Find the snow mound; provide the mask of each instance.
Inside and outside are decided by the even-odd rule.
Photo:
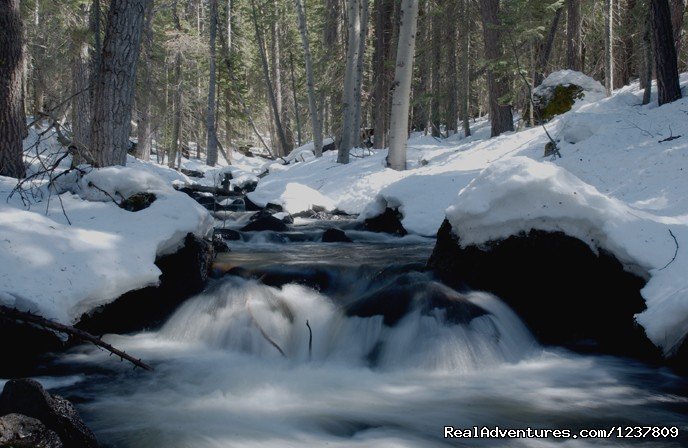
[[[673,260],[677,248],[672,227],[682,235],[686,232],[686,225],[674,222],[678,227],[667,225],[670,221],[658,219],[654,216],[632,208],[623,202],[600,193],[596,188],[584,182],[566,170],[552,163],[541,163],[525,157],[515,157],[494,163],[484,170],[460,192],[454,205],[448,208],[446,214],[462,246],[480,245],[534,229],[546,231],[560,231],[587,243],[594,251],[603,248],[611,252],[629,269],[638,268],[653,275],[642,293],[649,307],[636,318],[644,327],[649,338],[668,353],[672,353],[688,331],[688,283],[685,278],[686,267],[684,258]]]
[[[26,209],[16,195],[10,199],[9,194],[16,184],[16,179],[0,177],[0,276],[0,300],[3,304],[34,312],[66,324],[72,324],[84,313],[113,300],[129,291],[157,284],[160,272],[154,263],[156,257],[176,251],[183,243],[188,232],[204,237],[212,227],[212,219],[207,211],[185,194],[177,192],[169,185],[169,178],[178,177],[169,172],[167,178],[156,175],[156,171],[168,169],[147,164],[148,168],[134,167],[111,167],[92,171],[65,193]],[[117,200],[147,190],[156,195],[156,200],[146,209],[136,212],[129,212],[118,207],[103,191]]]
[[[582,105],[598,101],[606,97],[606,91],[604,87],[601,83],[586,75],[580,72],[569,70],[561,70],[552,73],[544,79],[542,83],[532,91],[534,96],[546,96],[548,91],[559,85],[565,86],[576,85],[583,89],[584,97],[576,101],[573,111]]]

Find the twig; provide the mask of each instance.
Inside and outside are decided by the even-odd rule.
[[[110,200],[118,206],[120,206],[120,205],[116,200],[110,193],[94,184],[92,181],[88,181],[88,186],[94,188],[99,191],[106,195]]]
[[[673,130],[672,132],[671,126],[669,126],[670,134],[670,136],[662,140],[658,141],[658,143],[661,143],[671,141],[682,137],[681,135],[675,136],[673,134]]]
[[[273,346],[277,350],[278,350],[281,355],[286,358],[286,354],[278,344],[273,340],[269,336],[260,325],[256,320],[252,312],[249,300],[246,303],[247,310],[252,322],[257,328],[265,340]]]
[[[100,338],[89,333],[71,326],[61,324],[32,313],[19,311],[15,308],[0,305],[0,315],[13,319],[33,324],[62,333],[83,341],[91,343],[108,351],[112,354],[118,356],[121,360],[125,360],[133,364],[135,368],[139,367],[145,370],[151,371],[155,370],[140,359],[135,358],[107,343],[103,342]]]
[[[663,268],[659,269],[660,271],[665,269],[674,262],[677,257],[679,248],[679,245],[676,237],[672,231],[673,230],[669,229],[669,232],[675,243],[675,252],[673,257]]]
[[[310,326],[308,319],[306,322],[306,325],[309,331],[309,360],[311,360],[312,356],[312,345],[313,337],[312,330]]]

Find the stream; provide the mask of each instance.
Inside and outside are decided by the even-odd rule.
[[[38,378],[51,389],[76,403],[84,419],[106,447],[326,447],[430,447],[434,446],[565,447],[636,446],[671,447],[688,446],[688,382],[665,369],[618,357],[578,354],[562,348],[540,346],[515,314],[496,297],[478,292],[459,294],[437,283],[422,269],[433,248],[434,240],[412,237],[400,238],[347,230],[354,243],[317,243],[323,222],[293,227],[291,234],[257,233],[231,244],[232,252],[219,256],[216,267],[229,273],[212,281],[205,292],[185,302],[159,330],[124,336],[107,336],[107,341],[155,365],[155,373],[143,372],[107,359],[107,354],[84,345],[55,360],[62,375]],[[472,427],[585,429],[653,425],[681,428],[678,439],[444,439],[444,426]]]

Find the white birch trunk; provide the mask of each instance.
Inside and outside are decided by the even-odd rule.
[[[408,128],[411,86],[413,74],[413,64],[417,26],[419,0],[403,0],[400,18],[400,27],[391,110],[390,129],[390,146],[388,158],[389,167],[396,170],[406,170],[406,152],[408,136]]]
[[[338,151],[338,163],[349,164],[349,151],[355,146],[352,138],[354,122],[356,83],[356,70],[360,45],[360,30],[361,26],[360,13],[360,0],[347,0],[349,37],[348,41],[347,58],[342,105],[343,120],[341,140]]]
[[[613,0],[605,0],[605,84],[607,96],[610,96],[613,90],[614,86],[613,73],[614,75],[613,46]]]
[[[317,106],[312,63],[305,10],[303,4],[302,0],[295,0],[296,7],[298,18],[303,50],[304,54],[307,82],[309,106],[313,136],[315,153],[316,157],[322,157],[323,141],[322,129]]]

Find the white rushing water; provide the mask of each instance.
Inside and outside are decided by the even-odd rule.
[[[467,295],[468,302],[488,312],[461,325],[448,321],[444,309],[412,310],[393,326],[384,325],[382,316],[346,317],[341,300],[302,285],[288,284],[278,289],[236,277],[229,277],[184,304],[159,331],[129,336],[110,336],[108,341],[155,364],[156,372],[134,372],[122,363],[116,371],[89,375],[66,392],[82,398],[81,412],[101,440],[112,447],[190,448],[233,447],[367,447],[488,446],[541,447],[627,446],[618,440],[444,440],[443,427],[499,426],[505,428],[591,428],[636,424],[681,425],[686,432],[687,398],[675,392],[686,384],[671,374],[620,358],[583,356],[539,346],[515,314],[497,298],[481,292]],[[100,352],[85,348],[65,360],[108,365]],[[648,446],[682,446],[686,439],[654,441]],[[312,351],[309,346],[307,319],[312,331]]]

